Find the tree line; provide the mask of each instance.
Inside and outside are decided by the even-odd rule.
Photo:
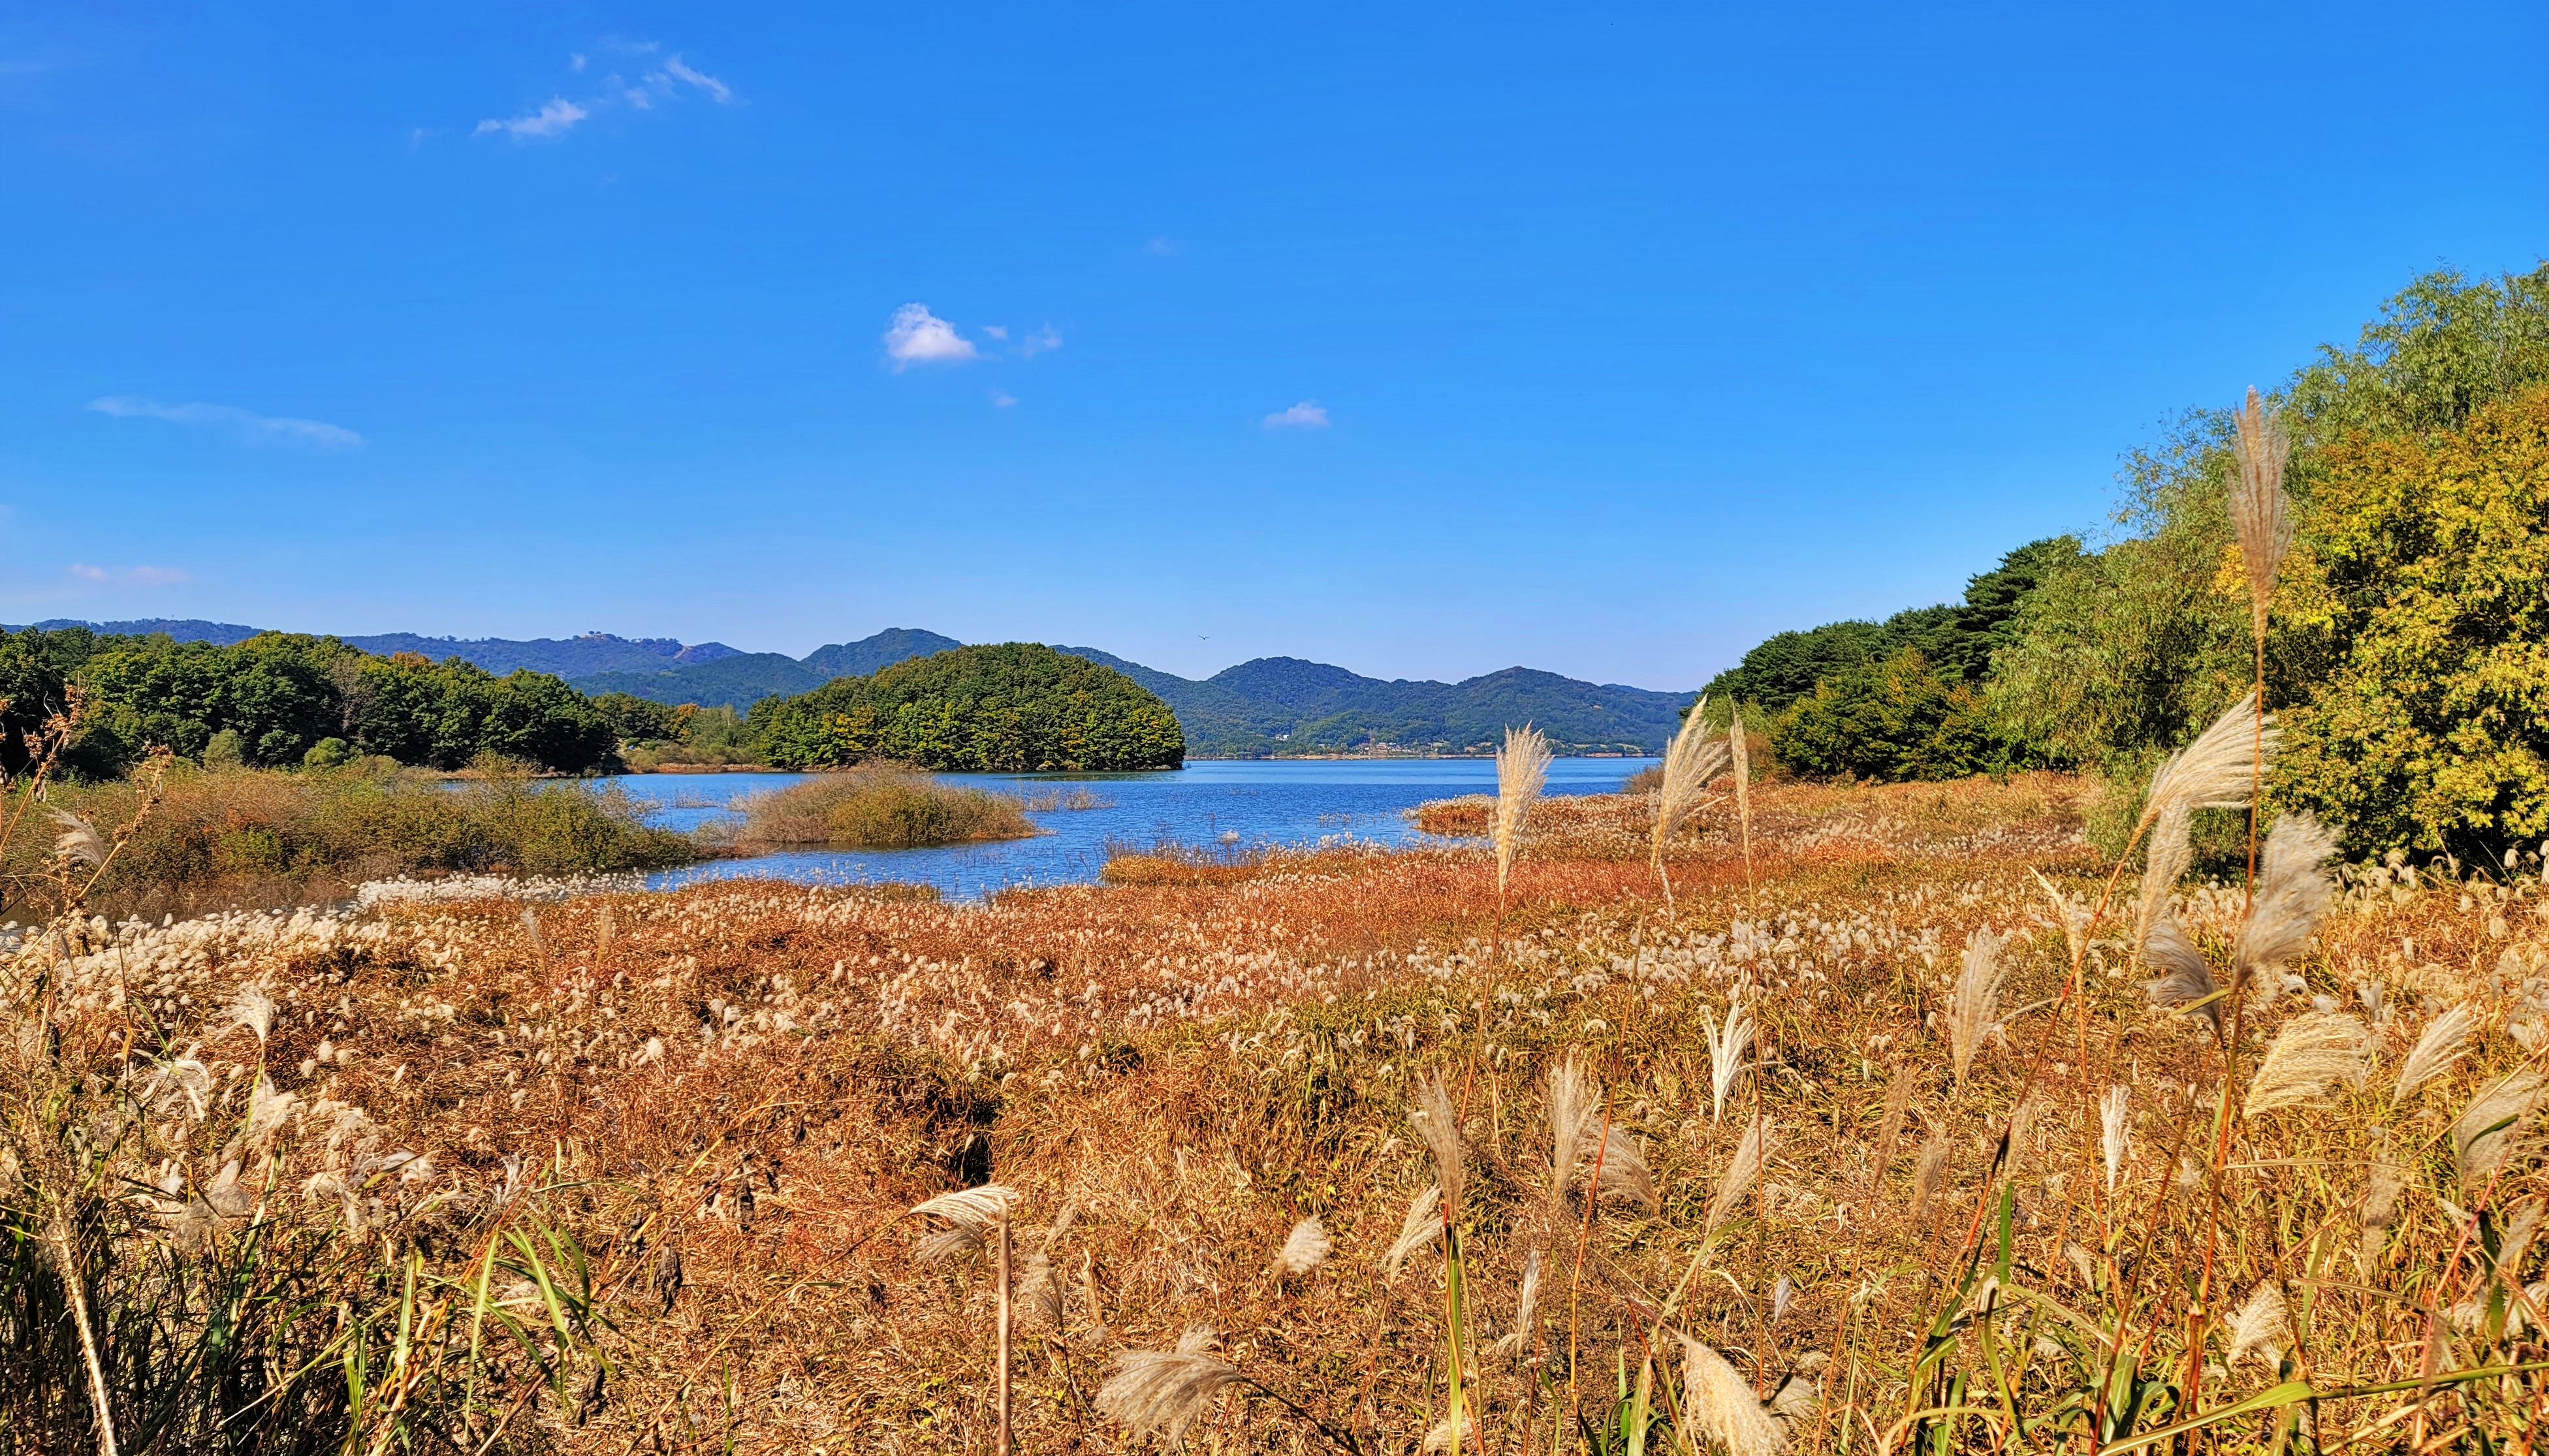
[[[2299,525],[2267,633],[2268,700],[2286,734],[2270,787],[2274,801],[2343,824],[2353,852],[2406,848],[2488,860],[2549,832],[2549,264],[2526,273],[2476,279],[2446,271],[2415,278],[2349,345],[2325,345],[2269,398],[2294,445],[2289,474]],[[2076,766],[2125,786],[2246,691],[2254,644],[2227,504],[2235,429],[2228,404],[2191,411],[2125,459],[2114,535],[2095,547],[2069,536],[2029,543],[1971,581],[1962,603],[1778,634],[1711,684],[1712,699],[1748,704],[1780,762],[1800,773],[1893,780],[1941,778],[2034,766]]]

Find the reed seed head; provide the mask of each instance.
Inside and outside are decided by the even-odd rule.
[[[1695,703],[1665,752],[1651,844],[1651,862],[1670,901],[1671,885],[1663,870],[1664,848],[1680,824],[1706,801],[1708,787],[1731,762],[1732,750],[1728,740],[1710,737],[1705,725],[1707,701],[1704,695]]]
[[[2270,1368],[2278,1366],[2283,1356],[2287,1324],[2287,1305],[2281,1290],[2272,1283],[2261,1283],[2235,1314],[2231,1324],[2229,1348],[2223,1364],[2233,1367],[2253,1352]]]
[[[2248,977],[2278,968],[2301,954],[2329,905],[2333,886],[2321,866],[2338,845],[2335,833],[2305,813],[2279,815],[2266,844],[2253,905],[2235,950],[2236,984],[2245,984]]]
[[[923,1239],[915,1250],[915,1256],[927,1262],[940,1262],[986,1246],[995,1226],[1016,1200],[1016,1190],[1002,1185],[990,1184],[940,1195],[913,1208],[912,1214],[945,1219],[950,1226]]]
[[[1766,1157],[1769,1141],[1769,1128],[1761,1117],[1756,1116],[1745,1133],[1722,1175],[1706,1218],[1705,1231],[1712,1231],[1729,1216],[1759,1175]]]
[[[2540,1100],[2542,1080],[2537,1073],[2518,1071],[2503,1078],[2474,1099],[2453,1125],[2458,1173],[2465,1195],[2504,1167],[2518,1152],[2527,1151],[2530,1141],[2528,1122]]]
[[[1440,1213],[1442,1195],[1439,1186],[1428,1184],[1412,1201],[1403,1219],[1399,1235],[1382,1257],[1381,1268],[1385,1277],[1394,1277],[1408,1257],[1441,1235],[1443,1228]]]
[[[54,853],[64,861],[95,866],[102,863],[106,850],[101,836],[90,823],[77,815],[58,808],[48,808],[48,814],[57,830]]]
[[[2131,1091],[2125,1085],[2111,1086],[2101,1100],[2102,1147],[2109,1196],[2114,1194],[2130,1154],[2129,1107]]]
[[[1440,1075],[1421,1078],[1414,1087],[1416,1105],[1410,1112],[1410,1121],[1426,1143],[1435,1161],[1438,1177],[1437,1181],[1448,1211],[1458,1212],[1464,1179],[1459,1119]]]

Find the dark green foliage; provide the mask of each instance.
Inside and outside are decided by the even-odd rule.
[[[76,629],[30,631],[0,636],[0,694],[11,700],[0,716],[0,768],[14,773],[25,767],[25,731],[80,690],[88,696],[80,732],[65,760],[68,771],[87,778],[112,777],[155,745],[197,761],[264,766],[302,766],[323,741],[335,739],[348,757],[375,753],[406,763],[453,770],[490,751],[559,772],[586,772],[610,764],[617,735],[595,706],[554,677],[520,669],[501,679],[454,657],[437,664],[410,652],[376,658],[329,637],[264,632],[234,644],[99,634]],[[321,758],[342,761],[333,749]]]
[[[680,708],[622,693],[607,693],[594,698],[594,705],[621,741],[632,744],[646,744],[684,741],[689,715]]]
[[[1936,670],[1917,648],[1907,647],[1884,660],[1855,664],[1825,678],[1813,693],[1770,722],[1770,751],[1787,768],[1802,775],[1894,781],[1950,779],[2034,765],[2027,746],[2006,736],[1990,714],[1977,690]]]
[[[1018,771],[1166,768],[1181,765],[1185,747],[1174,714],[1159,699],[1118,672],[1039,644],[1012,643],[960,648],[890,667],[868,678],[843,678],[804,696],[756,704],[749,721],[770,763],[796,768],[844,765],[883,758],[940,771]]]

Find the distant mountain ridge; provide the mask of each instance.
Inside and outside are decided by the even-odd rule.
[[[1517,666],[1456,683],[1371,679],[1339,667],[1292,657],[1253,658],[1201,680],[1185,679],[1089,647],[1056,648],[1121,672],[1164,700],[1176,714],[1192,757],[1250,757],[1385,751],[1454,754],[1490,752],[1506,727],[1532,723],[1564,751],[1657,752],[1666,743],[1693,695],[1590,683]],[[500,675],[519,667],[557,674],[586,694],[625,693],[654,702],[746,708],[765,696],[802,694],[843,676],[866,676],[896,663],[965,645],[951,636],[897,627],[861,639],[822,646],[800,660],[780,653],[748,653],[714,642],[688,645],[669,638],[631,639],[598,631],[567,639],[464,639],[396,633],[340,638],[367,652],[459,656]],[[259,630],[188,619],[98,624],[53,621],[35,625],[236,642]]]

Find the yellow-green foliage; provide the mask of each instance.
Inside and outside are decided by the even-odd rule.
[[[899,848],[1021,837],[1037,832],[1016,799],[979,789],[947,784],[898,764],[869,764],[748,799],[742,839],[769,844],[825,844],[851,847]]]
[[[2351,826],[2356,847],[2442,847],[2456,839],[2501,843],[2549,833],[2549,389],[2537,389],[2482,411],[2459,430],[2429,437],[2355,437],[2325,450],[2313,498],[2314,528],[2283,607],[2297,631],[2323,633],[2333,666],[2306,704],[2288,713],[2282,793]]]

